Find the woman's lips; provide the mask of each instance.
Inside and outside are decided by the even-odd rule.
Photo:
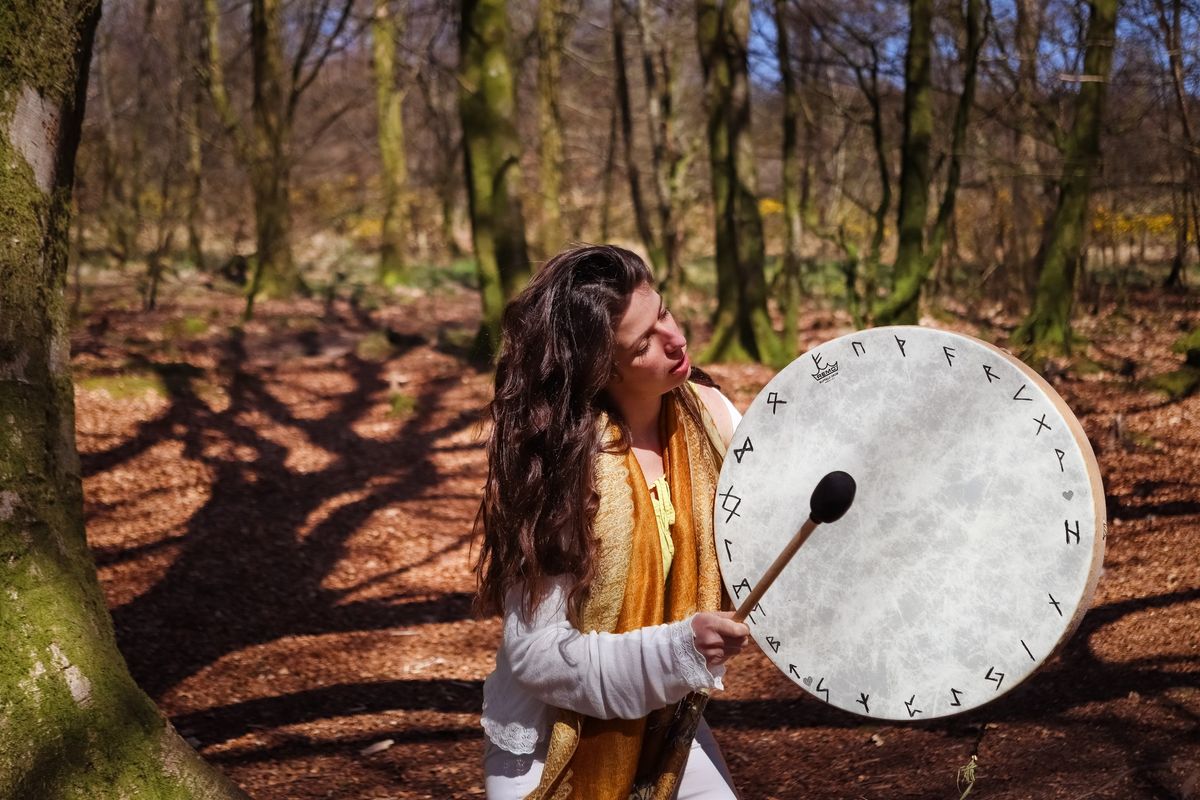
[[[673,375],[677,375],[686,370],[690,369],[690,361],[687,355],[685,355],[678,365],[671,369],[670,373]]]

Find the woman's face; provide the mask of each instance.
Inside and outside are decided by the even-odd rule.
[[[657,292],[648,284],[641,284],[631,295],[630,303],[618,322],[615,330],[616,358],[616,375],[607,388],[611,394],[662,395],[687,381],[691,365],[686,350],[686,340]]]

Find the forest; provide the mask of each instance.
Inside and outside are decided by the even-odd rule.
[[[1076,414],[1100,468],[1107,525],[1103,574],[1077,632],[1026,684],[977,711],[909,726],[856,718],[816,702],[756,650],[739,658],[706,712],[742,798],[1200,798],[1200,393],[1200,3],[1195,0],[196,0],[9,0],[0,11],[0,576],[0,798],[411,798],[483,796],[482,682],[492,671],[502,620],[474,614],[476,518],[488,469],[485,447],[503,310],[552,256],[577,243],[616,243],[643,256],[700,364],[742,412],[786,365],[839,335],[891,324],[964,333],[1002,348],[1042,377]]]

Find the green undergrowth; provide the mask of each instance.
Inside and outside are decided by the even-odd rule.
[[[393,354],[394,349],[383,331],[374,331],[362,337],[355,347],[355,351],[359,358],[369,361],[384,361]]]
[[[402,392],[390,392],[388,396],[389,412],[389,416],[402,419],[410,416],[416,412],[417,408],[417,402],[415,396]]]
[[[1189,366],[1185,366],[1181,369],[1151,377],[1144,382],[1144,386],[1149,389],[1163,394],[1173,400],[1179,400],[1194,394],[1200,386],[1200,368]]]
[[[1182,337],[1172,344],[1172,352],[1185,354],[1187,365],[1194,367],[1200,367],[1200,327],[1198,327],[1188,334]]]
[[[89,376],[76,379],[77,388],[89,391],[100,391],[109,395],[112,399],[121,400],[140,398],[148,394],[163,397],[169,396],[164,379],[154,373],[121,373],[123,374]]]
[[[177,340],[181,339],[186,340],[195,339],[201,337],[209,331],[210,323],[208,319],[200,315],[188,315],[168,320],[163,326],[162,331],[165,338]]]
[[[149,395],[161,397],[180,397],[188,395],[195,395],[203,399],[212,397],[219,389],[209,381],[204,379],[205,373],[203,369],[184,362],[149,363],[143,360],[137,360],[114,372],[77,376],[75,384],[79,389],[91,391],[102,391],[115,400],[137,399]]]

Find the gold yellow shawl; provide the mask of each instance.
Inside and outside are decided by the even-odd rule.
[[[596,577],[581,610],[578,628],[583,631],[624,632],[646,626],[683,619],[698,610],[718,610],[721,600],[721,587],[712,532],[714,497],[725,446],[702,400],[689,383],[686,389],[665,395],[662,419],[664,462],[677,516],[671,531],[676,553],[668,580],[664,583],[657,527],[647,485],[631,449],[623,453],[599,453],[595,467],[595,483],[600,499],[594,525],[598,545]],[[590,800],[627,800],[640,765],[653,764],[674,707],[668,707],[639,720],[600,720],[562,709],[552,729],[541,783],[529,798],[551,800],[586,797]],[[653,798],[667,799],[673,791],[679,774],[657,776]],[[683,407],[682,394],[686,390],[702,413],[699,425]],[[600,419],[601,430],[610,431],[608,419]]]

